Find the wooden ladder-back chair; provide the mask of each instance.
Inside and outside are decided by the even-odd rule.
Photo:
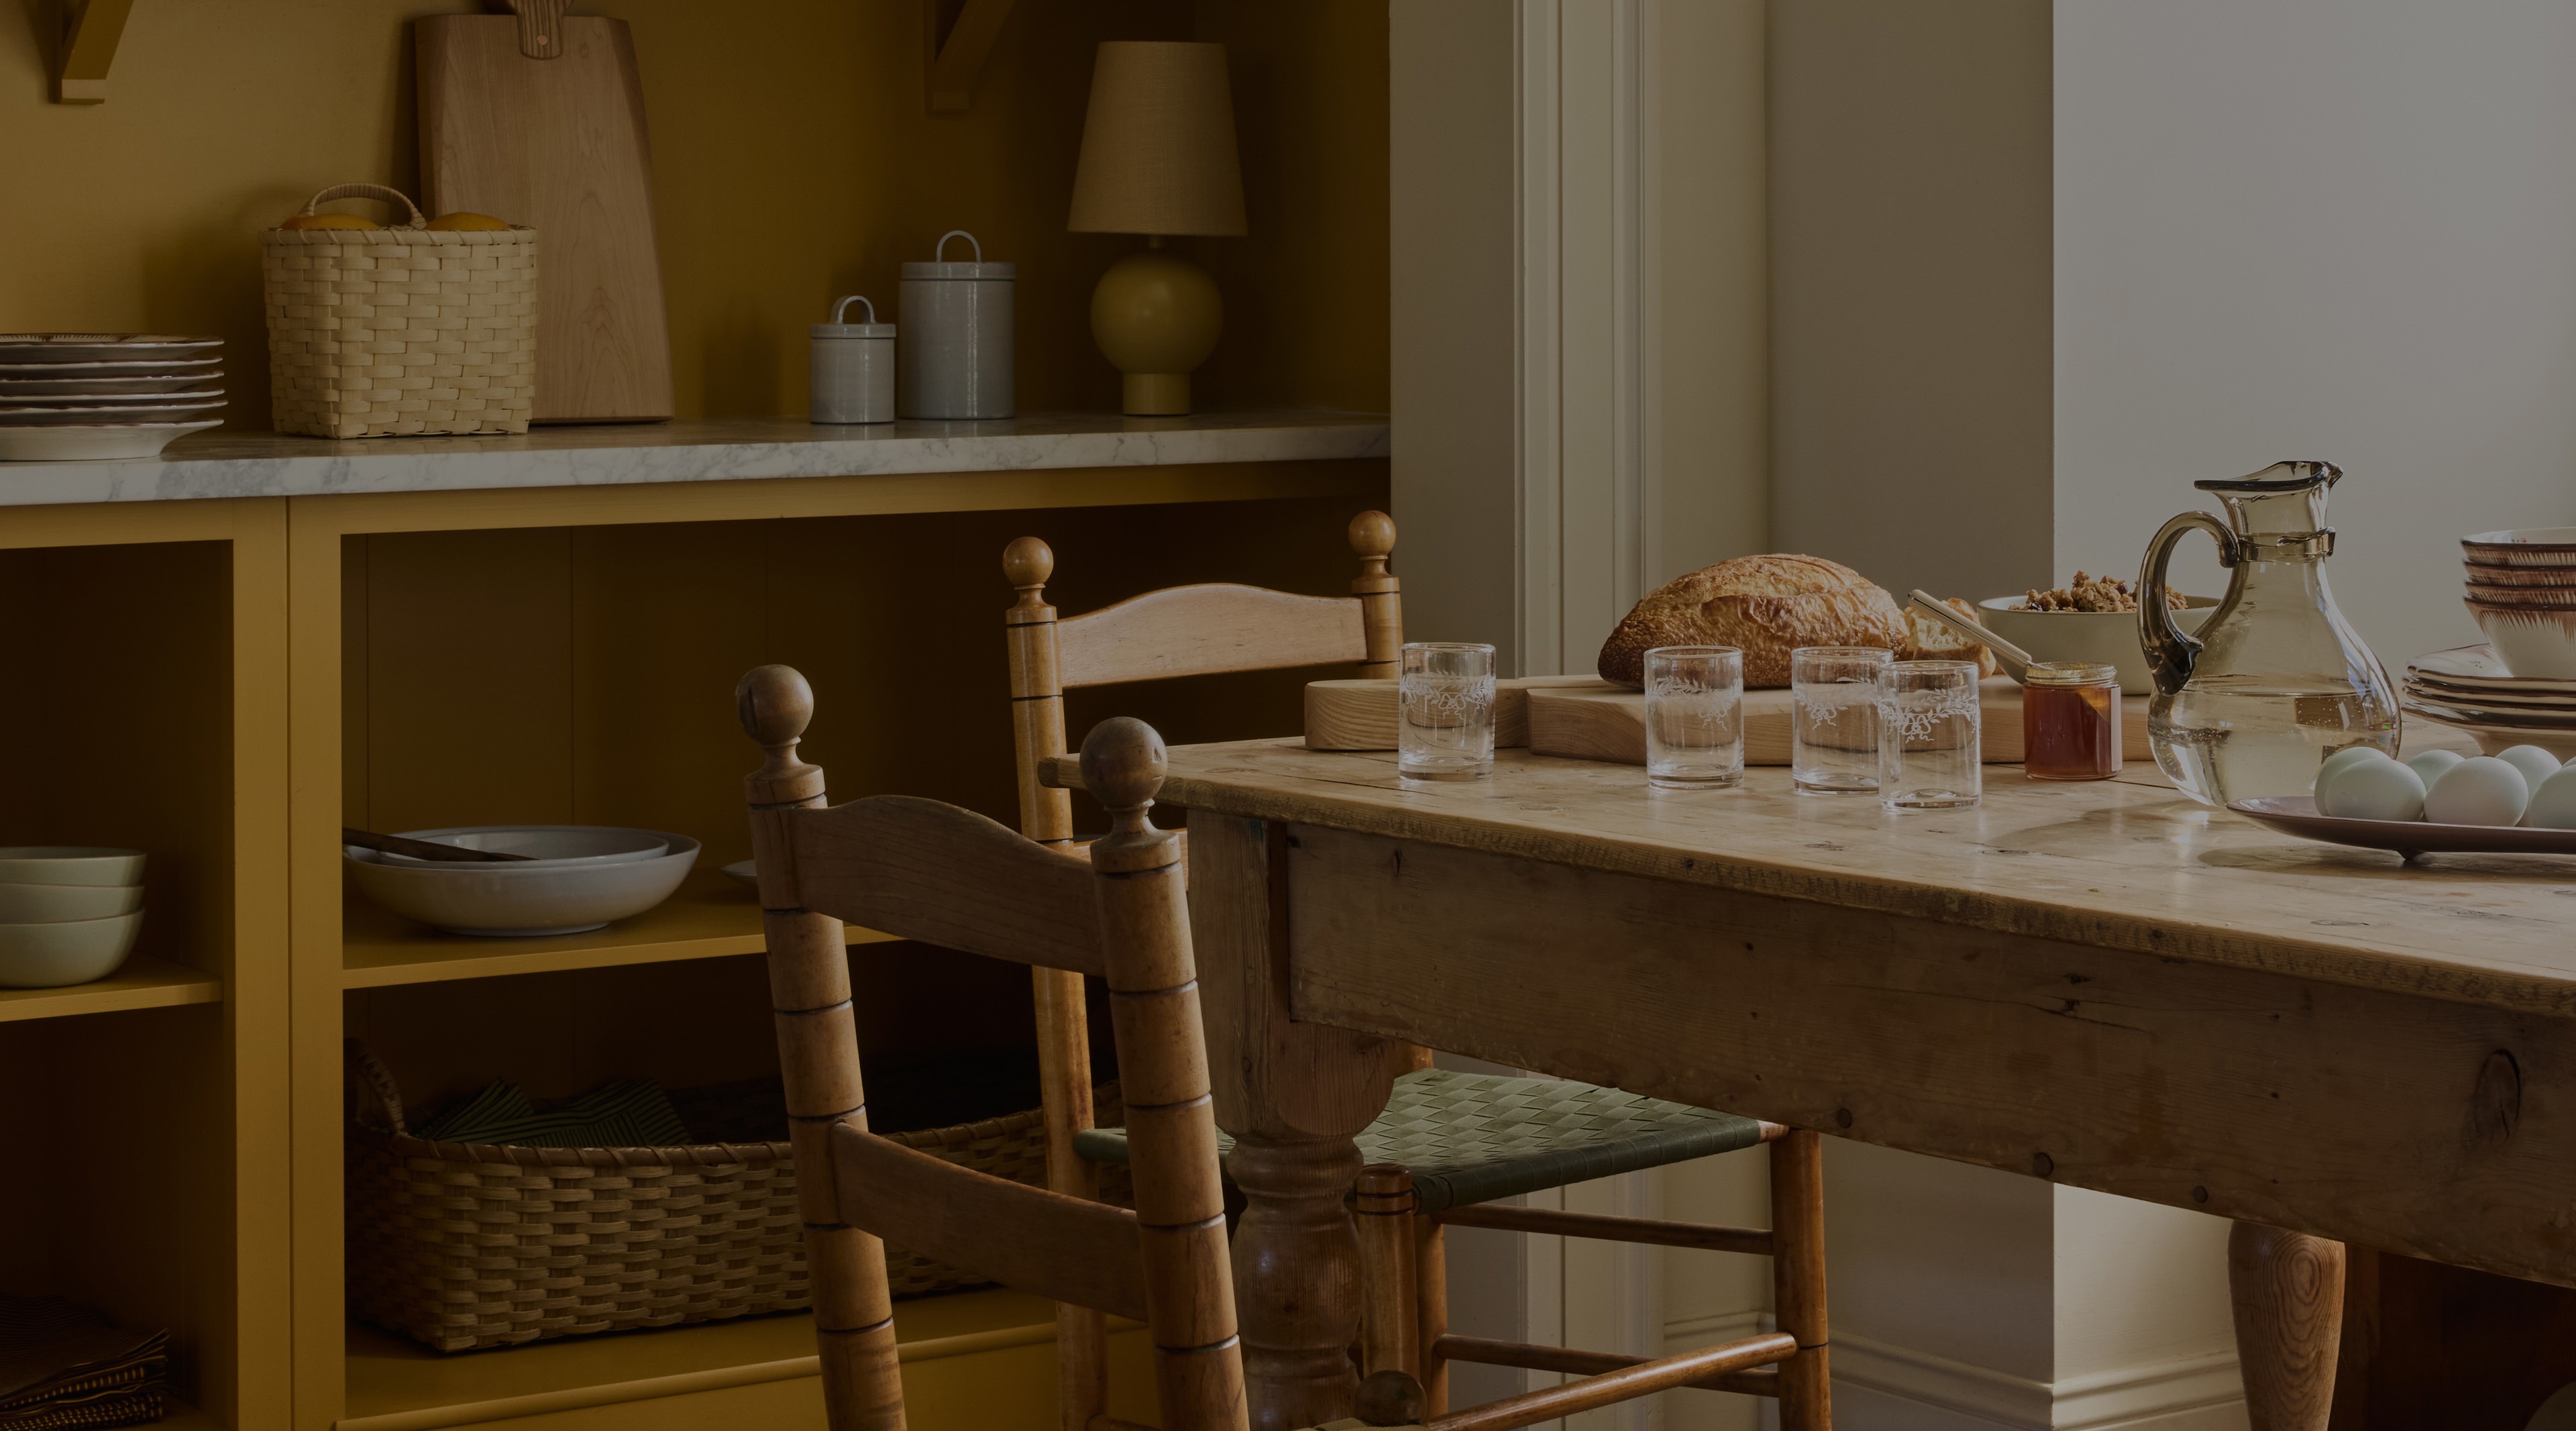
[[[1818,1135],[1568,1080],[1496,1077],[1433,1069],[1412,1050],[1382,1115],[1356,1139],[1366,1167],[1354,1187],[1362,1254],[1364,1326],[1360,1352],[1386,1413],[1465,1431],[1523,1425],[1681,1385],[1779,1398],[1783,1431],[1828,1431],[1830,1424]],[[1042,784],[1045,765],[1064,751],[1063,691],[1081,686],[1358,660],[1366,676],[1395,677],[1403,638],[1397,579],[1386,571],[1396,532],[1384,513],[1364,512],[1350,523],[1350,542],[1364,564],[1349,599],[1322,599],[1225,584],[1171,588],[1068,619],[1043,600],[1054,557],[1043,541],[1023,536],[1005,549],[1004,572],[1019,594],[1006,619],[1024,834],[1054,846],[1074,843],[1068,792]],[[1779,1332],[1660,1361],[1448,1335],[1444,1223],[1772,1256]],[[1491,1205],[1504,1198],[1761,1145],[1771,1145],[1775,1229],[1731,1228]],[[1040,970],[1036,976],[1051,1188],[1074,1197],[1097,1197],[1096,1163],[1129,1161],[1121,1130],[1093,1128],[1081,979]],[[1105,1403],[1105,1329],[1096,1314],[1068,1306],[1059,1315],[1063,1431],[1087,1431]],[[1587,1380],[1445,1417],[1451,1360],[1589,1375]],[[1388,1391],[1396,1384],[1419,1385],[1411,1403]]]
[[[1060,850],[1076,846],[1069,792],[1040,783],[1040,762],[1067,751],[1063,694],[1081,687],[1247,671],[1357,663],[1361,677],[1397,677],[1402,637],[1399,581],[1386,571],[1396,534],[1391,517],[1371,510],[1352,518],[1347,536],[1362,565],[1349,598],[1321,598],[1238,584],[1205,584],[1163,589],[1068,619],[1043,599],[1055,558],[1045,541],[1025,536],[1008,544],[1003,571],[1020,596],[1005,616],[1022,834]],[[1094,1115],[1085,988],[1076,974],[1040,967],[1033,974],[1050,1189],[1090,1200],[1099,1196],[1097,1165],[1076,1152],[1075,1136],[1091,1128]],[[1096,1311],[1067,1305],[1059,1313],[1062,1431],[1087,1431],[1106,1406],[1106,1326]]]
[[[767,665],[745,675],[735,694],[743,726],[768,757],[746,781],[829,1425],[836,1431],[899,1431],[906,1425],[882,1238],[1054,1300],[1145,1320],[1151,1332],[1163,1431],[1243,1431],[1247,1423],[1217,1152],[1178,838],[1153,826],[1147,813],[1162,779],[1163,743],[1147,725],[1126,718],[1102,723],[1084,744],[1082,774],[1115,821],[1084,857],[1034,843],[977,814],[931,800],[883,795],[827,808],[823,772],[796,754],[813,709],[810,688],[792,668]],[[1136,1209],[1133,1213],[965,1169],[869,1133],[842,926],[845,920],[912,939],[1108,982],[1133,1162]],[[1101,1415],[1103,1431],[1140,1431]]]

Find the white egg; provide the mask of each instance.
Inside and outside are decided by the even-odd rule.
[[[2428,787],[2443,773],[2461,762],[2464,757],[2455,751],[2437,748],[2423,753],[2406,762]]]
[[[2374,745],[2364,744],[2344,748],[2324,757],[2314,786],[2323,811],[2324,790],[2333,776],[2340,771],[2362,761],[2377,759],[2390,759],[2387,753]]]
[[[2559,829],[2576,829],[2576,765],[2570,765],[2544,779],[2532,794],[2525,823],[2537,827]]]
[[[2524,744],[2511,747],[2498,753],[2497,758],[2512,765],[2523,774],[2528,788],[2535,791],[2540,784],[2561,767],[2562,762],[2554,754],[2537,745]]]
[[[2321,780],[2320,812],[2343,818],[2385,821],[2416,821],[2423,817],[2426,788],[2414,770],[2393,760],[2356,762],[2332,774],[2331,780]]]
[[[2437,778],[2426,794],[2424,815],[2433,823],[2505,826],[2517,824],[2529,799],[2529,789],[2519,769],[2500,758],[2483,756],[2463,760]]]

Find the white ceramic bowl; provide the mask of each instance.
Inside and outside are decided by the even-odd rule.
[[[122,965],[133,946],[144,916],[138,911],[112,917],[67,922],[0,924],[0,988],[47,988],[86,983],[106,977]]]
[[[2112,664],[2116,669],[2123,695],[2153,695],[2156,688],[2140,641],[2139,612],[2075,612],[2011,610],[2027,597],[2017,595],[1979,601],[1979,620],[1998,635],[2043,661]],[[2185,596],[2188,606],[2173,613],[2177,625],[2187,633],[2196,633],[2218,603],[2217,598]]]
[[[207,419],[225,406],[221,399],[173,401],[134,406],[100,405],[72,406],[0,406],[0,426],[26,428],[161,423],[174,424]]]
[[[586,932],[651,909],[676,891],[699,855],[700,843],[682,835],[654,832],[668,844],[668,853],[642,860],[556,864],[482,863],[428,867],[390,865],[373,851],[343,847],[350,878],[367,898],[398,914],[454,934],[532,937]]]
[[[193,391],[224,376],[219,369],[198,373],[180,373],[164,376],[97,376],[62,378],[8,376],[0,371],[0,396],[23,399],[47,396],[82,396],[121,395],[145,397]],[[214,389],[210,395],[219,395],[222,389]]]
[[[2499,659],[2514,676],[2553,679],[2576,679],[2576,612],[2497,606],[2470,599],[2465,603]]]
[[[2576,610],[2576,587],[2537,587],[2501,586],[2472,581],[2465,585],[2466,600],[2490,605],[2545,610]]]
[[[125,886],[0,883],[0,925],[53,923],[110,918],[135,912],[142,907],[143,886]]]
[[[2576,567],[2576,527],[2504,529],[2463,537],[2462,546],[2468,563],[2523,568]]]
[[[26,427],[0,426],[0,461],[56,461],[154,458],[177,437],[221,426],[219,419],[186,422],[127,422],[90,425]]]
[[[757,891],[758,881],[756,860],[745,859],[721,867],[721,873],[727,877]]]
[[[467,849],[527,856],[525,863],[553,865],[639,861],[667,854],[670,840],[657,832],[627,828],[565,825],[458,827],[400,832],[404,837],[453,845]],[[439,861],[380,851],[378,860],[385,865],[453,870],[479,867],[486,862]]]
[[[2465,576],[2470,585],[2522,588],[2576,588],[2576,567],[2518,567],[2484,564],[2473,561],[2464,563]]]
[[[0,882],[48,885],[131,886],[140,884],[146,857],[144,852],[113,847],[33,846],[25,847],[0,847]]]

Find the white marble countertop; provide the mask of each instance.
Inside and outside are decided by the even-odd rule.
[[[672,421],[668,423],[547,427],[522,435],[333,440],[262,433],[213,432],[182,438],[156,459],[0,463],[0,506],[359,493],[1386,457],[1390,428],[1384,415],[1308,410],[1200,414],[1181,418],[1128,418],[1107,414],[1040,414],[993,422],[904,422],[864,426],[817,425],[798,418]]]

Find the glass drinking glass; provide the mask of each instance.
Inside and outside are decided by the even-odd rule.
[[[1978,665],[1970,661],[1891,661],[1880,668],[1876,689],[1879,789],[1882,805],[1891,810],[1957,808],[1978,805],[1981,795],[1981,743]]]
[[[1830,795],[1873,792],[1879,787],[1876,686],[1879,670],[1893,659],[1890,650],[1869,647],[1805,647],[1792,651],[1792,785],[1802,794]]]
[[[1741,649],[1706,645],[1652,648],[1644,656],[1645,713],[1647,729],[1649,785],[1665,789],[1729,788],[1741,782],[1744,764]]]
[[[1400,678],[1399,774],[1405,779],[1470,780],[1488,777],[1493,769],[1495,682],[1493,645],[1474,643],[1409,643],[1402,648]]]

